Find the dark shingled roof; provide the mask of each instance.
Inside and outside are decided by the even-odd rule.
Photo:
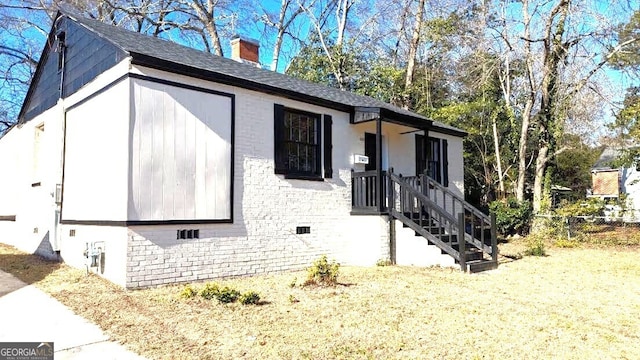
[[[465,136],[465,132],[461,130],[438,122],[432,121],[421,115],[367,96],[360,95],[299,79],[279,73],[259,68],[178,44],[170,41],[138,33],[73,14],[65,10],[62,14],[72,19],[97,35],[109,41],[129,54],[133,59],[134,63],[138,62],[143,64],[150,59],[186,67],[231,79],[241,80],[243,84],[254,84],[260,88],[269,88],[276,92],[299,94],[329,103],[345,105],[352,107],[368,107],[379,108],[387,114],[411,119],[415,123],[423,123],[428,126],[431,121],[433,127],[457,135]]]
[[[592,171],[604,170],[608,170],[612,169],[611,164],[614,160],[622,156],[622,150],[617,148],[610,147],[606,147],[603,151],[600,156],[592,167]]]

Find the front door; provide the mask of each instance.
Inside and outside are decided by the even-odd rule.
[[[369,162],[365,166],[365,171],[370,171],[377,169],[376,163],[377,165],[376,156],[376,134],[369,133],[365,133],[365,156],[369,157]]]
[[[425,136],[420,134],[415,134],[415,147],[416,151],[415,156],[416,164],[415,162],[416,176],[424,173],[428,168],[429,149],[427,141]]]

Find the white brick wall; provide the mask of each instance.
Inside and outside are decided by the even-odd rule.
[[[147,74],[236,94],[235,141],[235,165],[234,224],[130,226],[128,245],[127,286],[134,288],[168,283],[281,271],[306,267],[316,258],[324,254],[344,264],[373,265],[377,260],[389,258],[388,229],[386,217],[372,216],[351,216],[351,154],[364,152],[364,143],[360,141],[365,131],[349,124],[348,114],[282,98],[144,69],[138,69]],[[273,148],[273,103],[320,114],[330,114],[333,118],[333,158],[334,178],[321,182],[285,179],[274,173]],[[200,229],[200,239],[176,240],[177,229]],[[296,226],[310,226],[311,234],[296,235]],[[402,132],[409,128],[385,124],[388,131]]]

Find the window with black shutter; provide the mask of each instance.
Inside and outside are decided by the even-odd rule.
[[[324,152],[323,156],[324,162],[324,178],[333,178],[332,159],[332,148],[333,150],[332,141],[332,116],[328,115],[324,115],[324,145]]]
[[[448,143],[446,139],[442,139],[430,137],[425,137],[424,135],[416,134],[415,139],[415,147],[416,151],[415,155],[416,163],[416,175],[425,173],[436,181],[444,186],[448,186],[449,181],[448,177]]]
[[[277,104],[274,107],[274,125],[275,173],[283,174],[288,178],[315,179],[322,179],[321,146],[321,126],[320,115],[287,108]],[[325,167],[328,161],[325,156]]]
[[[428,143],[427,172],[428,175],[439,183],[441,183],[441,167],[442,163],[441,160],[441,156],[440,139],[434,138],[429,137],[427,143]]]

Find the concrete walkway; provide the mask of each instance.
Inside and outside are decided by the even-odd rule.
[[[55,360],[68,359],[130,359],[141,360],[145,359],[114,342],[109,341],[109,337],[96,325],[77,315],[70,309],[34,286],[26,284],[10,274],[0,271],[0,342],[54,342],[54,356]]]

